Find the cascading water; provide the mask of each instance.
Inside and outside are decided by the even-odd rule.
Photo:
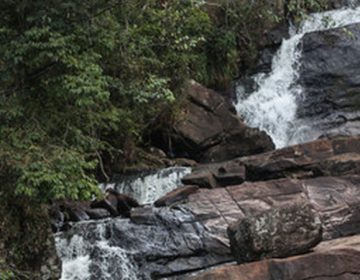
[[[238,100],[236,106],[238,114],[243,117],[246,123],[252,127],[258,127],[262,130],[266,131],[272,138],[277,148],[310,140],[308,134],[310,127],[301,120],[297,119],[297,114],[298,102],[302,97],[302,90],[301,86],[297,84],[301,53],[300,42],[304,35],[310,32],[345,26],[352,23],[360,22],[360,7],[331,11],[310,15],[302,24],[296,33],[292,28],[290,38],[283,41],[281,46],[277,53],[274,57],[272,63],[272,71],[268,74],[262,73],[256,74],[253,78],[257,86],[257,90],[244,98],[242,92],[238,91]]]
[[[137,267],[132,259],[133,252],[117,246],[113,246],[109,237],[113,235],[109,232],[111,227],[110,223],[115,220],[106,219],[101,221],[88,221],[75,224],[72,230],[77,233],[69,237],[66,232],[56,233],[55,240],[58,253],[63,263],[61,280],[86,280],[90,279],[103,280],[107,280],[114,279],[114,274],[118,280],[134,280],[139,279]],[[109,184],[101,184],[100,187],[104,190],[107,188],[113,188],[122,193],[127,194],[137,199],[140,204],[150,204],[163,195],[181,185],[181,178],[190,173],[192,168],[182,167],[173,167],[146,174],[122,177],[118,182]],[[125,219],[117,218],[116,222],[123,223],[129,223],[129,219]],[[85,223],[87,228],[91,228],[91,232],[82,232]]]
[[[92,221],[87,223],[93,223],[92,232],[88,234],[83,232],[81,235],[75,235],[68,239],[66,237],[66,233],[58,233],[55,237],[57,251],[62,261],[62,275],[61,280],[79,280],[92,279],[103,280],[113,279],[114,275],[120,280],[134,280],[138,279],[138,269],[131,258],[131,252],[125,250],[119,247],[111,246],[106,237],[107,222],[103,221],[96,224]],[[80,223],[74,227],[81,225]]]
[[[191,168],[185,167],[171,167],[169,168],[163,169],[156,172],[152,172],[143,174],[142,176],[138,174],[137,175],[125,176],[121,177],[117,180],[118,182],[106,184],[101,184],[100,187],[104,190],[108,188],[112,188],[116,190],[120,193],[126,194],[131,196],[137,200],[141,204],[149,204],[153,202],[162,196],[181,185],[181,178],[190,173],[191,173]]]

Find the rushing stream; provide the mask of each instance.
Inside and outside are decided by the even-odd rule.
[[[311,15],[305,20],[297,31],[292,28],[290,31],[291,35],[289,39],[283,40],[282,45],[273,59],[271,73],[258,73],[253,78],[257,86],[257,90],[244,98],[244,96],[239,87],[238,92],[238,100],[236,106],[239,115],[242,116],[247,124],[252,127],[258,127],[262,130],[266,131],[272,138],[277,148],[308,141],[314,139],[309,139],[309,124],[297,118],[297,111],[299,100],[301,100],[303,92],[301,86],[297,84],[300,61],[302,51],[300,42],[304,35],[310,32],[345,26],[352,23],[360,22],[360,7],[330,11]]]

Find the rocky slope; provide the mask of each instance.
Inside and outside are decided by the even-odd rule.
[[[170,277],[198,270],[233,261],[227,230],[228,226],[239,219],[255,216],[272,210],[295,205],[309,204],[319,217],[323,233],[321,238],[328,240],[356,234],[360,234],[360,183],[359,170],[360,148],[360,137],[351,137],[329,140],[319,140],[312,143],[287,148],[255,156],[240,158],[227,162],[199,167],[194,173],[184,178],[184,182],[192,180],[192,184],[201,187],[196,192],[192,191],[165,207],[157,208],[147,206],[133,209],[130,213],[130,218],[114,218],[103,221],[100,228],[103,235],[99,234],[99,224],[95,221],[75,224],[73,228],[66,232],[60,233],[59,237],[70,241],[79,234],[87,242],[95,245],[82,248],[91,256],[90,272],[92,271],[91,279],[102,279],[99,268],[102,264],[104,253],[99,244],[106,241],[111,248],[121,248],[136,268],[137,278],[144,279]],[[107,258],[112,272],[121,275],[125,271],[120,267],[116,268],[117,257]],[[234,176],[234,172],[226,173],[230,165],[243,165],[241,176]],[[201,180],[207,180],[209,176],[214,176],[214,188],[205,188]],[[209,174],[194,181],[193,177],[201,171]],[[248,173],[253,182],[243,182]],[[277,180],[269,176],[265,174],[276,174]],[[288,265],[284,265],[284,271],[278,272],[285,273]],[[303,279],[301,278],[277,278],[281,279]],[[216,175],[220,170],[223,177]],[[295,207],[293,215],[297,216]],[[220,274],[228,275],[229,271]]]

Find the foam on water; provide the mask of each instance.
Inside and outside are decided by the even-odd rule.
[[[86,240],[77,234],[68,239],[60,233],[55,238],[57,251],[62,261],[62,276],[60,280],[80,280],[97,279],[97,276],[93,274],[96,270],[97,275],[101,274],[101,279],[105,279],[107,280],[114,279],[114,274],[120,280],[134,280],[138,279],[138,269],[131,258],[132,252],[127,251],[119,247],[111,246],[105,235],[106,221],[100,222],[102,223],[97,224],[92,233],[95,237],[93,240]],[[91,259],[91,257],[94,253],[99,256],[95,259]]]

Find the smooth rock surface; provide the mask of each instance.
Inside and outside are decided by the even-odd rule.
[[[342,28],[331,29],[327,31],[323,31],[313,32],[305,35],[302,41],[303,51],[299,76],[300,78],[299,82],[304,90],[304,99],[300,101],[298,115],[308,123],[312,123],[312,127],[313,139],[322,135],[356,135],[360,134],[360,35],[360,23],[356,23]]]

